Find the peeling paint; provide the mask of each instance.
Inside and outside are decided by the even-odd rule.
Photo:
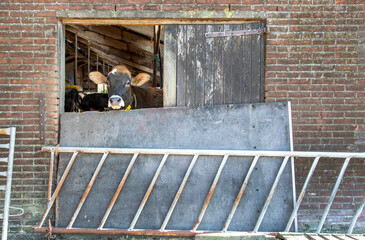
[[[201,63],[197,58],[197,63],[196,61],[197,65],[197,76],[199,77],[203,77],[203,70],[201,64]]]

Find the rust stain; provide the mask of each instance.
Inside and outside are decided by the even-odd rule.
[[[103,226],[106,220],[105,218],[107,217],[109,212],[110,212],[114,205],[125,183],[131,171],[134,164],[134,161],[130,168],[125,174],[125,176],[122,180],[117,189],[108,207],[106,213],[105,213],[101,222],[98,228],[101,229]]]
[[[213,231],[195,232],[184,230],[161,231],[157,230],[139,230],[117,229],[105,229],[83,228],[73,228],[69,229],[63,228],[52,228],[52,232],[55,234],[69,233],[70,234],[96,234],[119,235],[134,235],[157,236],[194,236],[198,234],[207,233],[219,233],[219,231]],[[40,233],[47,233],[51,229],[44,227],[36,227],[33,232]]]
[[[274,188],[272,193],[269,197],[266,202],[269,204],[275,192],[277,186],[274,187],[276,188]]]
[[[10,133],[9,129],[7,128],[3,128],[1,129],[0,130],[0,134],[9,135]]]
[[[300,201],[302,201],[304,197],[305,193],[304,191],[304,194],[301,196]]]
[[[246,186],[242,189],[242,193],[237,197],[234,203],[234,206],[236,206],[239,202],[242,197],[243,194],[247,186],[247,183]]]
[[[202,215],[205,211],[208,205],[213,194],[216,187],[216,183],[211,189],[207,196],[206,200],[201,211],[198,219],[193,228],[194,229],[196,229],[199,225],[201,221],[201,217]]]

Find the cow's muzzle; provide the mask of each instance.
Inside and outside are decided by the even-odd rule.
[[[108,107],[114,109],[120,109],[125,106],[125,104],[122,98],[123,97],[121,97],[117,95],[114,95],[110,97],[108,101]]]

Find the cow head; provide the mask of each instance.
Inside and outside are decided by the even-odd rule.
[[[131,81],[131,74],[127,67],[123,66],[116,66],[110,71],[106,78],[102,73],[95,71],[97,72],[90,72],[89,77],[94,83],[99,84],[106,84],[108,89],[108,96],[109,98],[108,103],[108,107],[115,109],[124,109],[132,104],[133,100],[133,97]]]

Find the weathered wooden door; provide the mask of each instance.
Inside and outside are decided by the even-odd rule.
[[[264,35],[265,23],[259,22],[252,23],[232,24],[216,24],[208,25],[204,24],[192,25],[171,25],[165,26],[165,90],[166,94],[165,106],[193,106],[243,103],[264,102],[264,76],[265,54],[265,39]],[[169,91],[177,91],[175,95]]]

